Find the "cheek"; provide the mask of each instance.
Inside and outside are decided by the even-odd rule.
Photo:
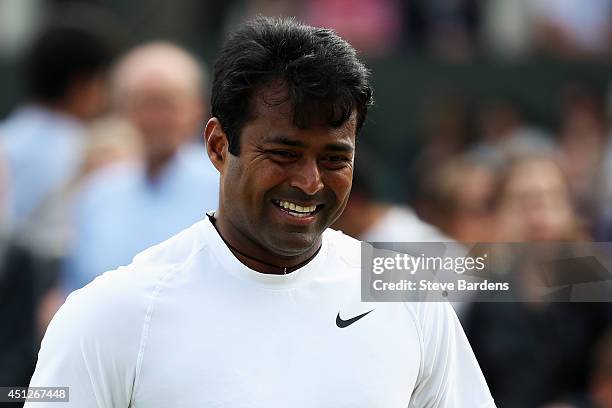
[[[323,181],[326,186],[331,189],[339,203],[345,202],[348,198],[350,191],[352,183],[352,177],[353,173],[352,169],[345,169],[347,170],[333,172],[326,174]]]
[[[244,195],[248,196],[247,201],[252,200],[254,205],[258,205],[266,194],[272,189],[283,183],[287,177],[287,170],[281,166],[263,161],[261,162],[253,162],[249,165],[241,169],[236,183],[237,187]]]
[[[223,200],[231,204],[236,203],[240,203],[240,192],[243,188],[242,176],[244,173],[239,161],[232,158],[230,158],[223,167],[221,171],[221,182],[222,192],[221,196],[225,199]]]

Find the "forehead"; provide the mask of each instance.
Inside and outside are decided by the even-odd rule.
[[[565,189],[565,180],[561,169],[551,162],[547,161],[540,161],[534,160],[516,165],[516,167],[512,169],[508,186],[508,190],[513,193],[532,191],[547,191],[561,189]]]
[[[284,84],[275,83],[267,86],[256,92],[253,96],[251,102],[249,120],[243,128],[242,136],[262,142],[271,139],[275,139],[279,136],[296,139],[301,139],[306,145],[319,139],[345,139],[354,142],[356,133],[357,115],[354,110],[348,120],[336,127],[330,125],[325,111],[315,112],[311,119],[308,127],[297,126],[294,122],[294,107]]]
[[[152,49],[146,49],[127,57],[125,61],[116,70],[114,81],[115,91],[129,97],[151,94],[170,93],[185,95],[197,94],[200,86],[200,74],[197,64],[179,50],[152,47]]]

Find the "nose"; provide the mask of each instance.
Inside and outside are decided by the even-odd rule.
[[[317,161],[314,159],[306,159],[301,166],[295,166],[295,173],[291,178],[290,185],[301,190],[306,194],[310,195],[314,195],[323,189],[324,186],[321,177]]]

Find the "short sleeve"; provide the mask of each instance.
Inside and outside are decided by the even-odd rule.
[[[84,288],[73,293],[52,319],[42,342],[35,371],[30,383],[30,387],[69,387],[69,403],[26,403],[25,407],[44,408],[58,408],[62,406],[77,407],[128,407],[135,378],[145,311],[145,306],[139,304],[138,297],[131,291],[121,287],[122,279],[114,279],[110,274],[129,273],[122,269],[105,274]]]
[[[415,320],[421,331],[422,363],[416,385],[408,408],[490,408],[495,406],[486,382],[472,350],[456,315],[449,303],[407,303],[409,309],[415,314]]]

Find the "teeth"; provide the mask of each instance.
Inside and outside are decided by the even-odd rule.
[[[304,207],[291,202],[285,201],[281,201],[277,200],[276,203],[281,207],[300,214],[294,214],[301,217],[305,216],[312,212],[316,210],[316,205]]]

